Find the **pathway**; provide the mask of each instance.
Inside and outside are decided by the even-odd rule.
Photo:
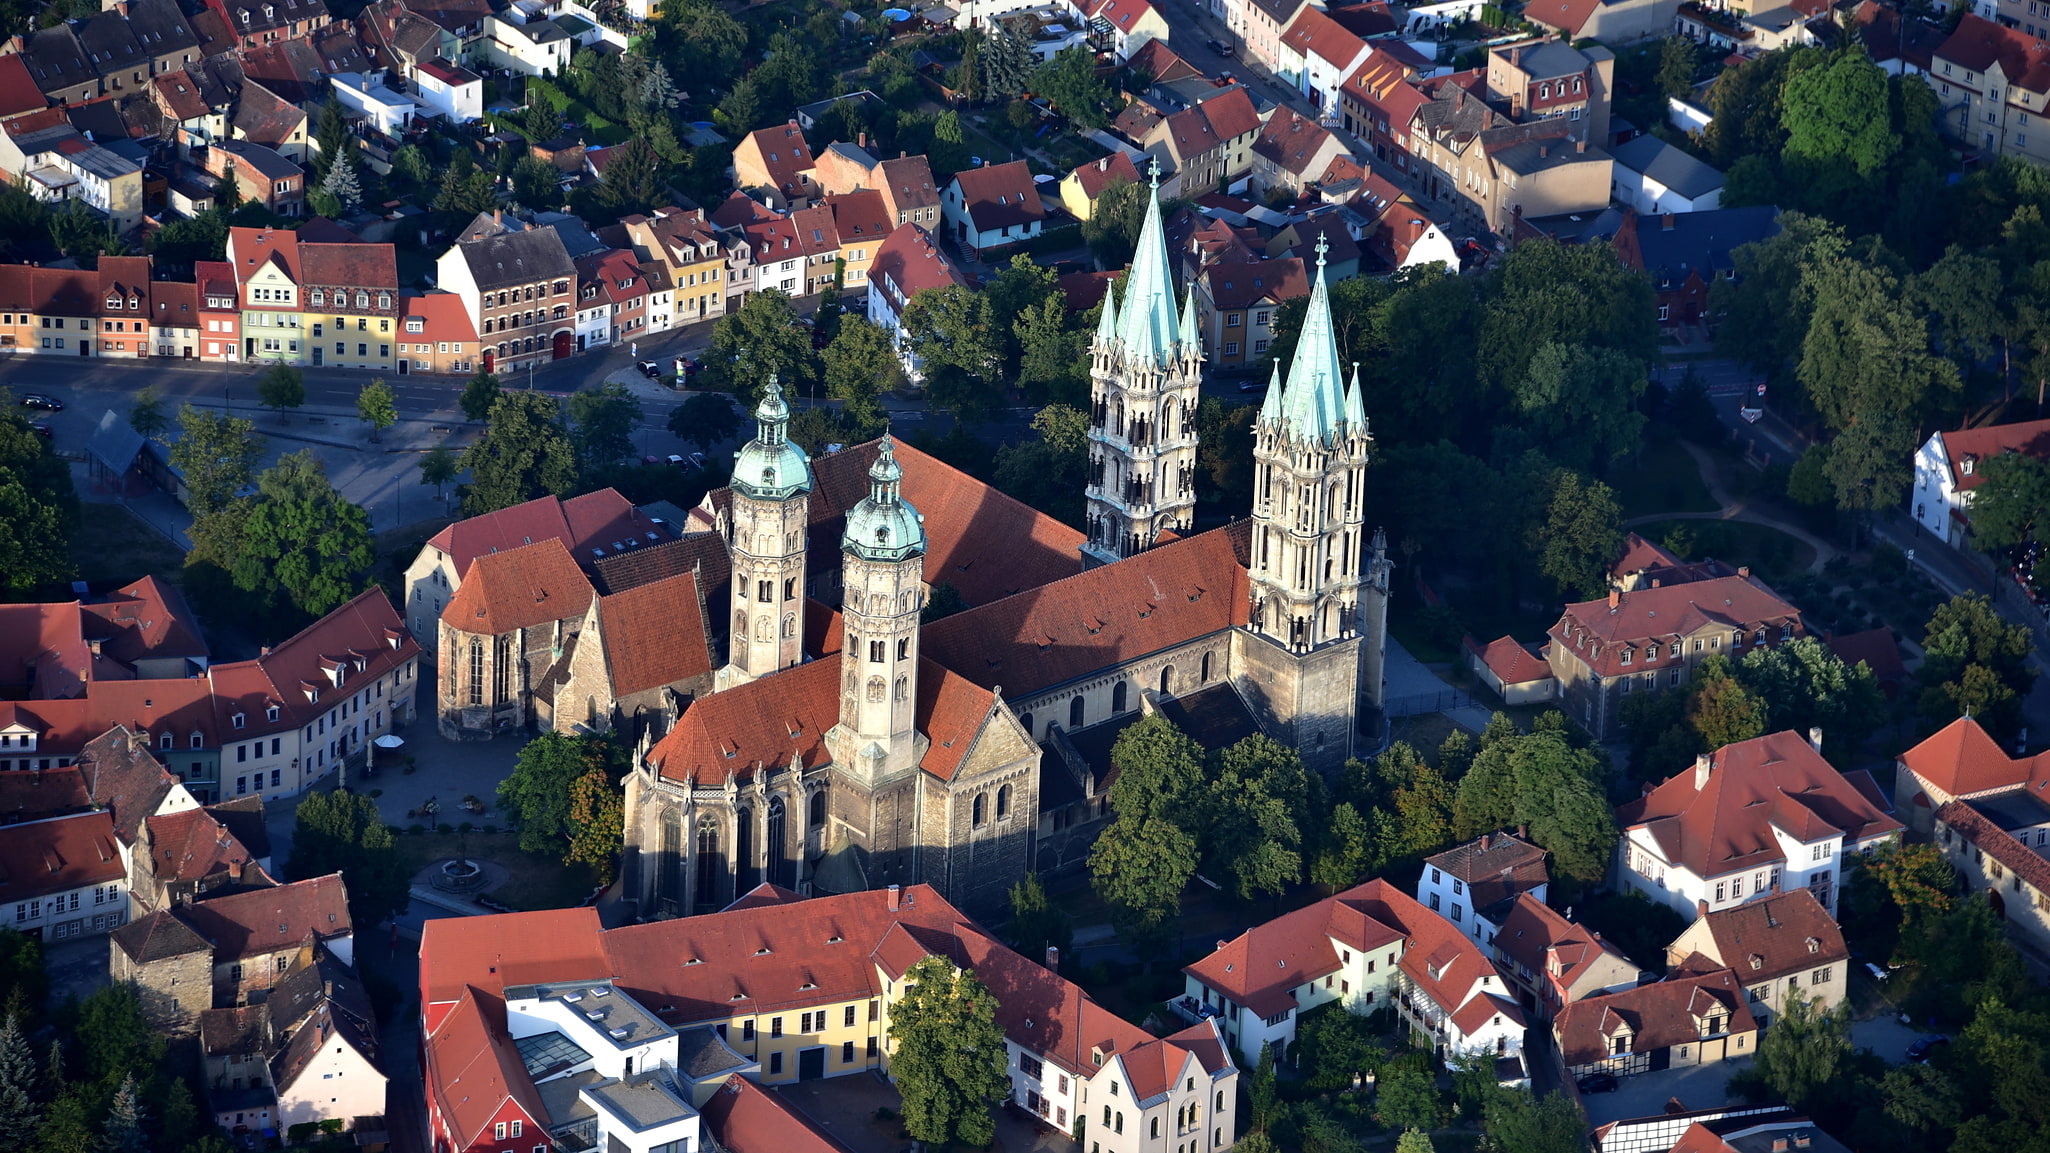
[[[1814,550],[1816,556],[1808,571],[1820,572],[1823,566],[1838,555],[1839,549],[1806,529],[1750,507],[1746,501],[1734,498],[1722,486],[1717,463],[1703,449],[1691,443],[1682,442],[1682,446],[1695,458],[1703,480],[1711,496],[1720,505],[1716,511],[1700,512],[1658,513],[1631,518],[1623,522],[1623,527],[1628,528],[1647,523],[1674,520],[1724,520],[1753,524],[1773,529],[1800,540]]]

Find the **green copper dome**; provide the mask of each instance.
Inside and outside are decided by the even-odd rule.
[[[900,496],[902,469],[895,459],[891,438],[886,434],[881,441],[878,457],[869,471],[871,493],[847,512],[843,548],[869,561],[897,561],[925,553],[926,545],[921,514]]]
[[[765,387],[763,397],[755,412],[758,428],[757,436],[737,452],[731,478],[732,487],[744,496],[762,500],[783,500],[813,487],[807,454],[787,438],[789,411],[777,379],[772,374]]]

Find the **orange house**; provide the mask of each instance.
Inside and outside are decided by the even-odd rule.
[[[401,313],[397,366],[398,373],[470,374],[476,371],[480,357],[478,337],[459,294],[450,293],[407,294],[400,297]]]

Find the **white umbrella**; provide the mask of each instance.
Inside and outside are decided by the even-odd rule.
[[[405,740],[394,735],[387,734],[375,738],[373,743],[377,748],[389,750],[401,748],[405,745]]]

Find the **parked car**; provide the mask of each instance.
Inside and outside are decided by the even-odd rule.
[[[1257,393],[1266,391],[1269,382],[1255,379],[1243,382],[1237,387],[1241,393]]]
[[[1210,39],[1206,41],[1206,45],[1212,52],[1221,57],[1229,59],[1235,54],[1233,48],[1229,43],[1219,39]]]
[[[1948,1044],[1950,1039],[1944,1036],[1931,1034],[1920,1037],[1910,1044],[1906,1051],[1906,1057],[1910,1062],[1924,1063],[1931,1057],[1937,1047]]]
[[[1578,1079],[1577,1086],[1582,1093],[1600,1093],[1616,1091],[1619,1087],[1619,1079],[1609,1072],[1595,1072]]]
[[[64,411],[65,405],[59,400],[46,394],[36,393],[28,393],[21,396],[20,403],[23,407],[54,412]]]
[[[46,422],[37,422],[30,425],[31,430],[37,435],[47,440],[54,438],[54,427]]]
[[[652,360],[638,361],[638,369],[646,377],[652,380],[660,380],[663,374],[659,362]]]
[[[692,468],[702,471],[706,466],[706,459],[703,453],[699,452],[693,452],[688,455],[688,460]]]

